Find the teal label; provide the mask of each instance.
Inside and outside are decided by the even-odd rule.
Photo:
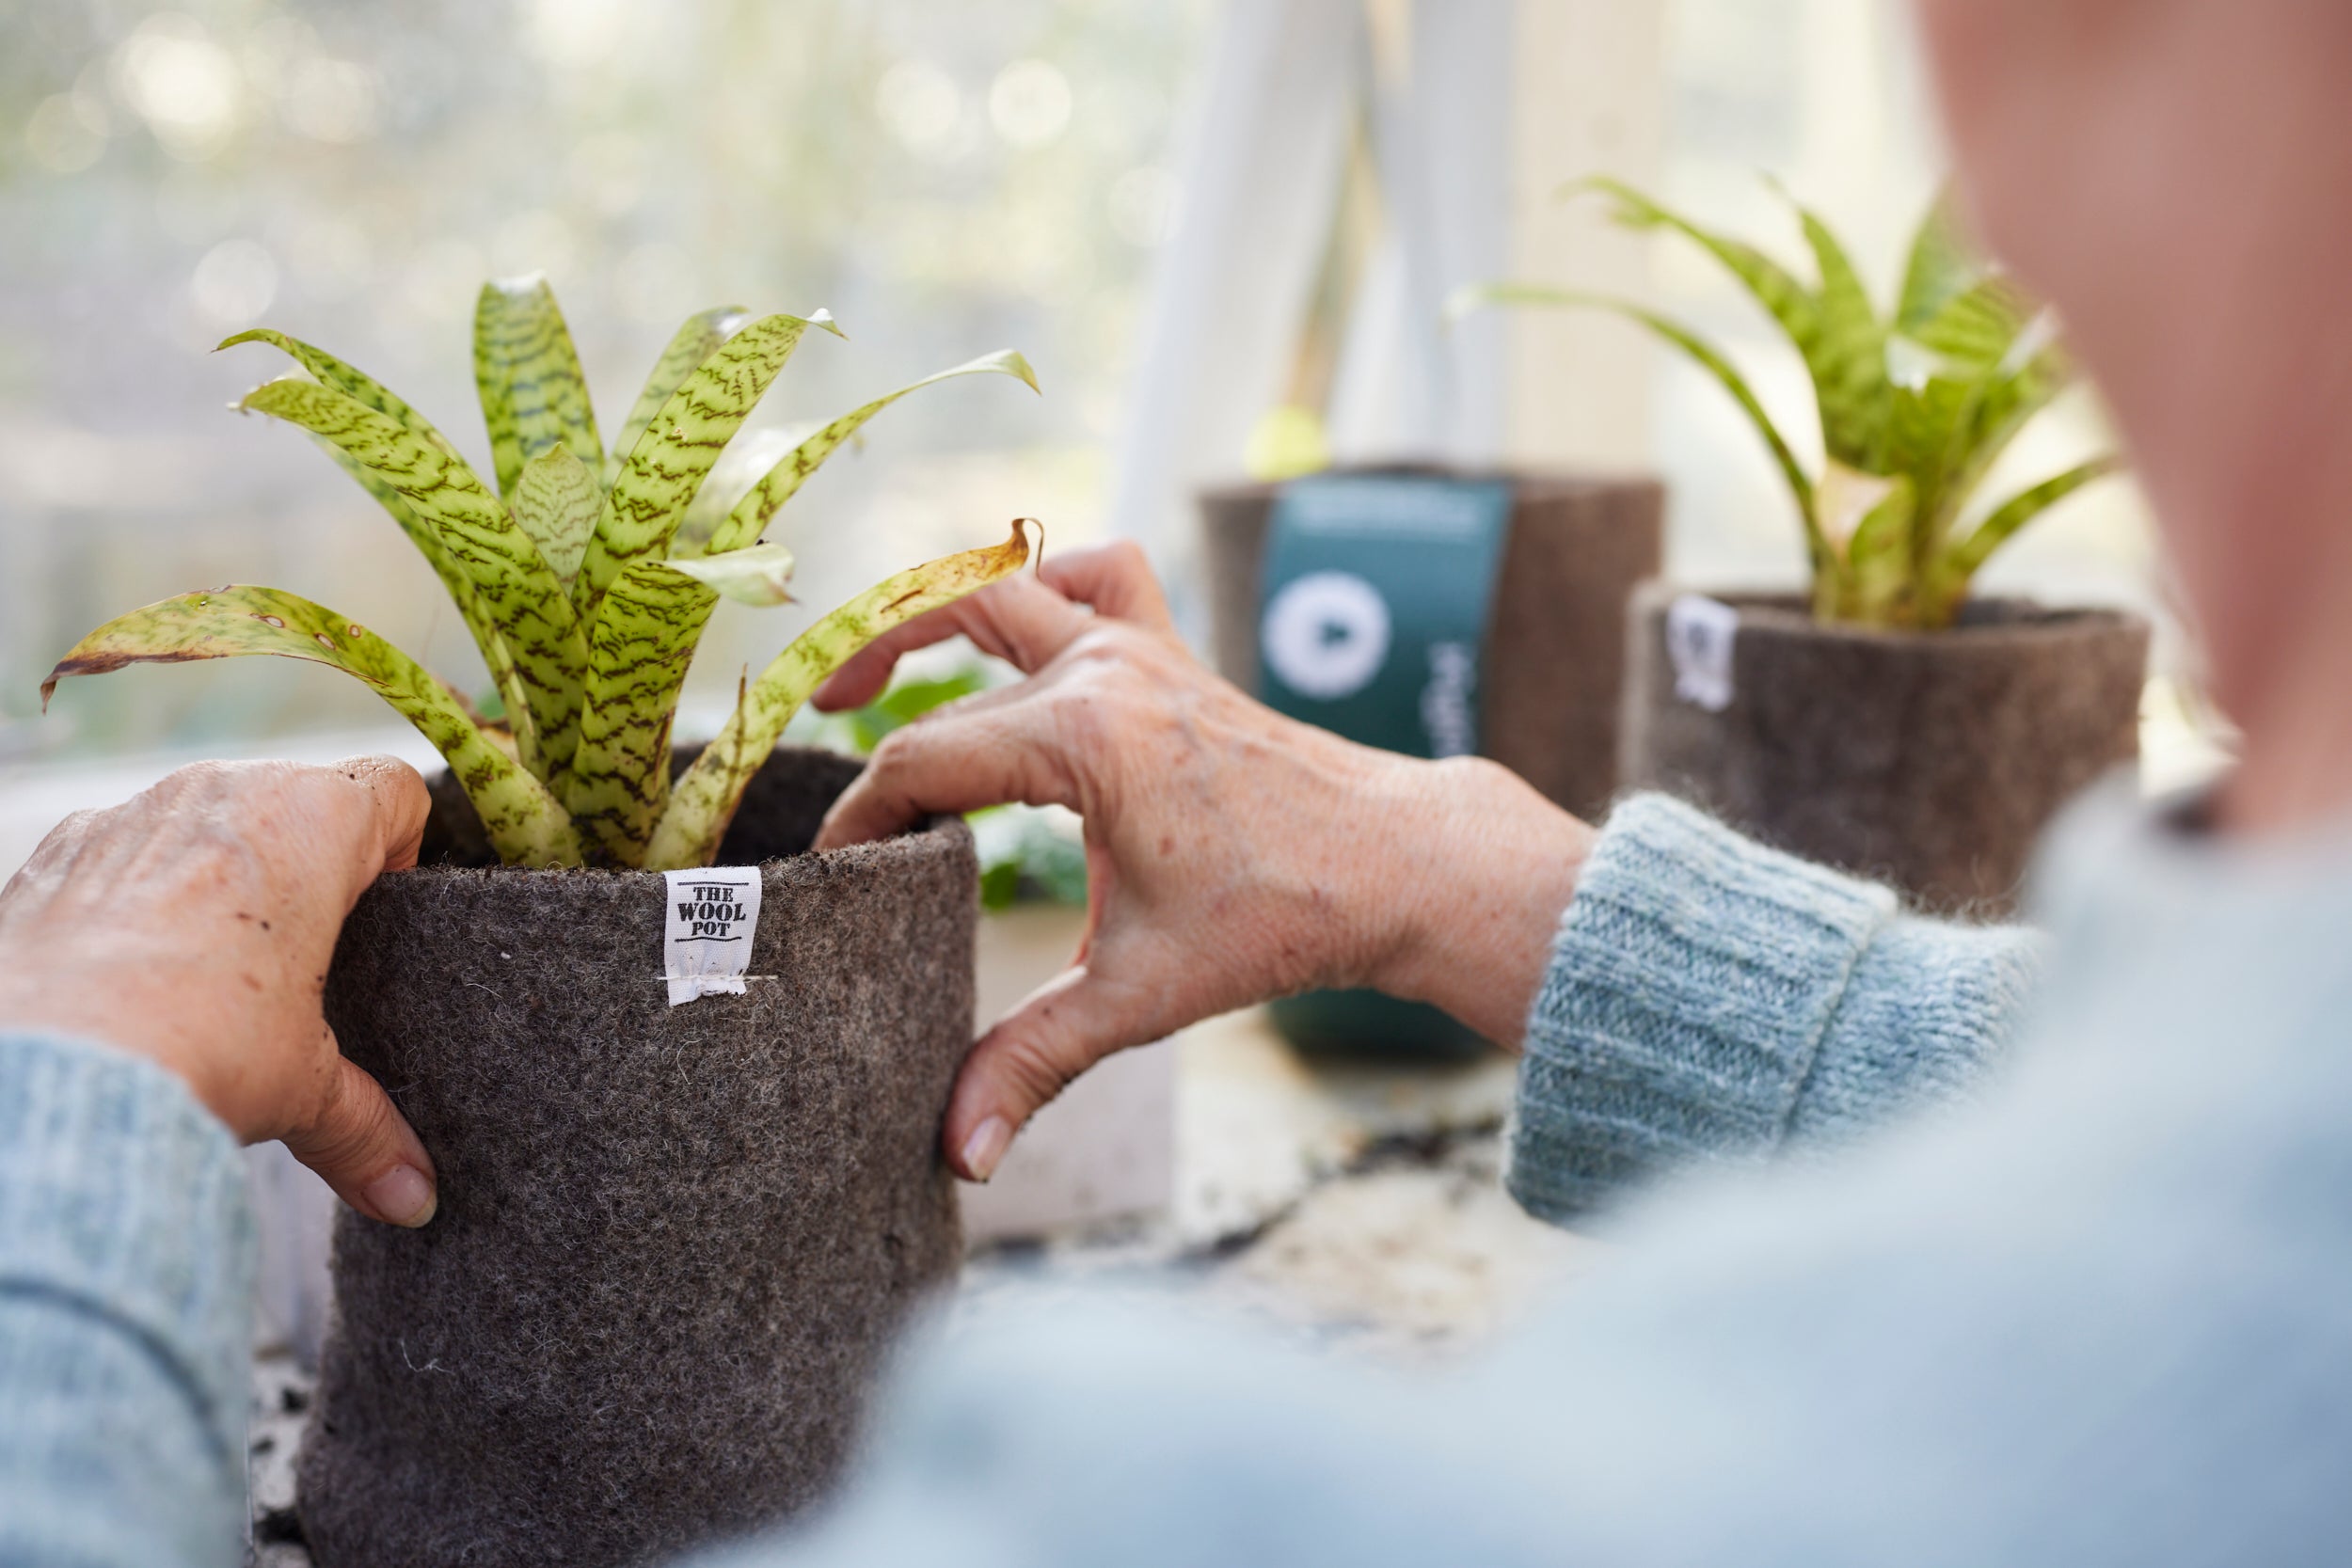
[[[1271,707],[1367,744],[1412,755],[1438,757],[1476,753],[1485,634],[1513,496],[1507,483],[1405,474],[1344,474],[1306,478],[1288,484],[1276,501],[1263,568],[1259,646],[1261,696]]]

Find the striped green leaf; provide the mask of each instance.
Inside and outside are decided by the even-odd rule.
[[[1976,383],[1974,393],[1955,433],[1953,448],[1947,463],[1943,503],[1951,521],[1965,505],[1996,463],[2029,423],[2074,384],[2074,371],[2070,356],[2053,343],[2010,369],[1994,371]]]
[[[1949,299],[1909,334],[1913,341],[1953,366],[1983,372],[1998,367],[2008,356],[2019,338],[2040,311],[2040,305],[2017,285],[2003,277],[1984,277]]]
[[[443,756],[478,811],[492,844],[506,863],[529,865],[578,865],[582,860],[578,835],[554,797],[472,722],[461,702],[405,655],[349,618],[297,595],[262,587],[232,585],[179,595],[109,621],[71,648],[41,686],[44,709],[58,682],[66,676],[106,673],[135,663],[188,661],[255,655],[293,657],[329,666],[359,678],[412,723]]]
[[[1808,208],[1793,203],[1819,272],[1818,337],[1805,356],[1815,388],[1825,450],[1830,459],[1874,471],[1885,465],[1892,388],[1887,371],[1885,329],[1850,257],[1826,225]]]
[[[714,591],[660,562],[644,560],[624,570],[606,591],[588,632],[580,740],[563,785],[564,801],[582,833],[606,858],[627,866],[643,864],[646,843],[669,799],[670,742],[675,706],[695,650],[718,596]]]
[[[561,445],[525,464],[511,501],[516,521],[536,545],[543,559],[561,583],[567,585],[577,574],[602,505],[602,491],[594,472]]]
[[[250,342],[263,342],[284,351],[321,383],[399,422],[403,427],[437,444],[453,457],[457,455],[455,447],[420,412],[369,376],[332,355],[288,335],[268,328],[254,328],[224,340],[214,352]]]
[[[622,573],[604,596],[589,634],[580,742],[565,780],[564,800],[579,824],[607,856],[624,864],[637,864],[668,797],[670,726],[691,658],[719,595],[763,607],[784,604],[793,558],[783,546],[764,545],[688,562],[639,562]]]
[[[607,455],[602,485],[609,488],[642,435],[681,383],[722,344],[752,319],[741,307],[717,307],[698,313],[683,324],[660,355]]]
[[[1934,374],[1914,387],[1896,387],[1892,399],[1888,468],[1912,480],[1915,501],[1915,523],[1922,547],[1930,550],[1949,517],[1954,477],[1953,465],[1963,453],[1966,430],[1981,393],[1981,378]]]
[[[543,276],[485,283],[478,297],[474,327],[474,367],[478,391],[489,436],[500,495],[512,498],[526,465],[561,444],[594,473],[605,461],[588,390],[572,339],[552,291]]]
[[[1916,497],[1908,477],[1899,476],[1883,486],[1883,493],[1854,529],[1845,549],[1844,570],[1840,573],[1835,618],[1883,624],[1899,624],[1910,613],[1909,597],[1917,578],[1913,565],[1912,536]]]
[[[1588,192],[1603,195],[1613,203],[1613,216],[1619,224],[1635,230],[1669,230],[1697,244],[1734,275],[1811,364],[1818,347],[1821,330],[1820,305],[1812,291],[1759,249],[1700,226],[1620,182],[1603,176],[1572,182],[1562,194],[1566,197]]]
[[[2026,524],[2084,487],[2120,470],[2121,460],[2108,454],[2087,462],[2033,485],[1994,509],[1962,540],[1952,546],[1936,567],[1936,578],[1964,585],[1996,550]]]
[[[1022,354],[1006,349],[928,376],[866,404],[807,436],[760,479],[728,515],[707,546],[713,553],[739,550],[759,538],[771,519],[824,461],[887,406],[911,393],[944,381],[971,374],[998,373],[1012,376],[1037,392],[1040,388],[1034,372]]]
[[[882,633],[1009,576],[1027,562],[1029,552],[1025,519],[1014,523],[1006,544],[946,557],[887,579],[819,620],[778,656],[748,688],[719,735],[677,781],[652,836],[644,864],[653,869],[675,869],[710,864],[750,779],[774,749],[787,722],[821,681]]]
[[[1896,330],[1915,335],[1953,299],[1975,285],[1983,276],[1982,264],[1963,240],[1949,192],[1939,195],[1916,231],[1908,257],[1895,318]]]
[[[636,561],[664,558],[680,519],[720,453],[764,394],[806,330],[812,326],[839,333],[828,313],[820,310],[806,318],[777,314],[762,318],[725,341],[679,384],[635,443],[612,486],[573,590],[574,602],[584,618],[618,575]]]
[[[1818,524],[1814,483],[1741,372],[1713,347],[1684,325],[1658,312],[1615,297],[1535,284],[1498,283],[1470,286],[1456,293],[1448,303],[1447,315],[1454,318],[1489,306],[1537,306],[1599,309],[1629,319],[1677,348],[1713,376],[1748,418],[1772,454],[1788,483],[1805,530],[1811,560],[1817,571],[1827,569],[1835,558]]]
[[[496,627],[511,657],[531,725],[517,727],[518,743],[530,733],[534,738],[524,764],[542,780],[552,780],[568,762],[577,739],[584,641],[565,593],[530,537],[462,461],[388,417],[337,391],[308,382],[283,380],[267,384],[247,396],[239,406],[294,423],[332,443],[369,474],[393,490],[432,531],[441,548],[472,585],[475,608]]]
[[[525,756],[536,756],[537,741],[513,657],[496,623],[481,604],[469,576],[442,546],[437,531],[389,483],[333,443],[321,438],[317,443],[387,511],[436,574],[469,628],[491,678],[515,721],[517,747]],[[366,374],[323,350],[282,333],[259,327],[224,340],[219,350],[248,342],[263,342],[280,348],[323,384],[397,421],[406,430],[436,444],[460,463],[455,449],[425,417]]]

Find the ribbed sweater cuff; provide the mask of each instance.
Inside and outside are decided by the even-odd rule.
[[[1898,909],[1890,891],[1758,847],[1688,806],[1660,795],[1630,797],[1613,812],[1581,874],[1530,1018],[1510,1141],[1507,1187],[1528,1212],[1554,1222],[1573,1217],[1661,1170],[1699,1159],[1763,1153],[1778,1145],[1861,956]]]
[[[106,1047],[47,1036],[0,1032],[0,1294],[45,1302],[135,1339],[160,1360],[240,1469],[246,1413],[255,1243],[241,1156],[230,1132],[167,1070]]]

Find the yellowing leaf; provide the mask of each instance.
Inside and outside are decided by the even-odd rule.
[[[961,598],[1018,570],[1029,558],[1025,518],[1014,523],[1006,544],[945,557],[887,579],[818,621],[778,656],[748,688],[724,727],[675,784],[643,863],[650,868],[672,869],[710,864],[751,778],[772,752],[787,722],[819,683],[874,639],[895,626]]]
[[[139,662],[179,662],[254,655],[273,655],[326,665],[358,677],[402,714],[439,751],[475,805],[494,847],[510,864],[580,864],[580,844],[565,814],[551,795],[476,726],[457,699],[406,656],[356,622],[311,601],[271,588],[230,585],[180,595],[123,615],[97,628],[70,650],[41,686],[44,709],[58,682],[66,676],[103,673]]]

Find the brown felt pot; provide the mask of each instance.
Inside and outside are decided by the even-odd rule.
[[[298,1471],[300,1519],[321,1568],[638,1564],[792,1514],[837,1476],[891,1336],[920,1300],[953,1278],[961,1252],[956,1199],[937,1139],[954,1074],[971,1041],[977,869],[969,832],[956,820],[875,845],[817,855],[803,852],[856,764],[823,752],[780,751],[753,783],[718,861],[763,873],[748,992],[668,1006],[661,974],[665,880],[655,872],[502,870],[446,863],[481,841],[460,795],[442,781],[424,867],[383,877],[351,913],[327,980],[326,1011],[345,1053],[387,1085],[437,1163],[440,1212],[417,1232],[340,1214],[332,1257],[337,1300]]]
[[[1588,816],[1605,808],[1616,786],[1627,601],[1633,588],[1661,568],[1664,487],[1650,479],[1386,467],[1368,471],[1452,473],[1467,479],[1502,478],[1514,485],[1514,500],[1488,625],[1479,725],[1482,753],[1517,772],[1555,802]],[[1246,690],[1256,690],[1262,566],[1279,484],[1248,484],[1208,489],[1200,498],[1213,614],[1213,648],[1219,672]]]
[[[1890,632],[1815,623],[1791,594],[1710,594],[1738,611],[1729,706],[1714,713],[1679,697],[1664,628],[1677,589],[1650,583],[1635,596],[1624,726],[1627,787],[1661,789],[1689,798],[1766,841],[1803,856],[1889,881],[1927,909],[1993,917],[2010,912],[2039,833],[2062,805],[2097,778],[2137,758],[2137,715],[2151,633],[2144,618],[2113,610],[2049,610],[2017,599],[1971,600],[1955,628],[1936,633]]]

